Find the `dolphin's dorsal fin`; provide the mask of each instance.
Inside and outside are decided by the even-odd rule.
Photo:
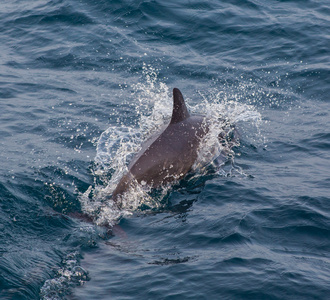
[[[190,115],[185,104],[182,94],[178,88],[174,88],[173,91],[173,111],[171,120],[170,124],[172,124],[180,122],[184,120],[189,117],[190,117]]]

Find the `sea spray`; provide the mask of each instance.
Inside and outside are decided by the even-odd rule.
[[[93,217],[97,225],[115,225],[120,218],[130,215],[144,207],[155,209],[167,204],[161,201],[173,185],[163,185],[157,197],[150,195],[151,187],[141,184],[135,184],[122,198],[120,209],[111,199],[111,195],[120,179],[128,170],[127,166],[132,158],[141,148],[142,143],[168,124],[171,116],[172,108],[172,96],[169,88],[164,82],[159,82],[156,70],[149,66],[143,65],[143,81],[132,86],[133,91],[132,96],[136,102],[135,111],[138,120],[131,125],[119,124],[115,126],[111,126],[102,133],[97,144],[97,151],[92,172],[95,178],[94,185],[89,187],[86,192],[80,195],[80,200],[83,212]],[[235,155],[233,148],[239,146],[239,132],[238,124],[246,122],[252,123],[257,127],[261,120],[261,115],[255,109],[253,105],[243,104],[234,100],[222,92],[208,96],[202,95],[202,101],[194,105],[188,96],[186,99],[188,108],[192,114],[204,115],[210,131],[203,140],[198,152],[198,157],[193,167],[196,176],[203,176],[210,166],[216,161],[216,167],[220,175],[222,166],[228,159],[233,160]]]

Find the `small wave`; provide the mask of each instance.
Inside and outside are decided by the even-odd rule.
[[[151,187],[138,184],[124,195],[121,209],[111,200],[111,195],[120,179],[128,170],[127,166],[134,154],[140,150],[143,142],[168,123],[172,110],[172,97],[166,84],[158,81],[156,70],[149,66],[143,65],[144,82],[133,85],[133,95],[137,103],[135,107],[138,118],[137,123],[130,126],[123,124],[112,126],[102,133],[98,141],[94,167],[92,171],[96,182],[84,193],[79,196],[83,212],[93,217],[96,223],[100,225],[108,224],[113,226],[121,217],[130,215],[143,207],[151,209],[158,209],[166,204],[163,199],[173,185],[163,186],[157,194],[150,195]],[[187,99],[188,108],[192,113],[205,115],[209,125],[209,131],[200,146],[197,160],[193,166],[193,170],[197,177],[206,175],[210,168],[215,168],[221,175],[221,166],[229,160],[233,160],[235,155],[233,148],[239,146],[238,132],[235,126],[242,123],[251,122],[257,127],[261,120],[261,116],[252,105],[242,104],[233,100],[229,100],[220,92],[211,97],[203,96],[202,102],[194,105]]]

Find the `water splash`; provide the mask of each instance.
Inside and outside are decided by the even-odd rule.
[[[100,225],[113,225],[122,217],[130,215],[139,210],[142,206],[155,209],[162,205],[161,201],[172,185],[163,186],[157,197],[149,195],[150,187],[138,184],[125,194],[120,209],[111,199],[111,195],[120,179],[128,170],[127,166],[132,158],[141,148],[141,144],[168,123],[172,112],[172,95],[165,83],[159,82],[156,70],[149,66],[143,65],[143,81],[133,86],[133,96],[137,102],[135,108],[138,119],[135,125],[118,124],[118,126],[110,126],[99,138],[93,171],[95,180],[94,185],[90,186],[88,190],[80,196],[80,200],[83,212],[93,217],[96,223]],[[195,113],[205,115],[210,130],[201,144],[196,162],[193,167],[197,176],[201,176],[207,172],[208,167],[216,162],[216,166],[220,171],[220,167],[229,159],[233,159],[235,154],[233,148],[239,145],[239,138],[235,127],[239,124],[249,122],[258,127],[261,120],[261,116],[252,105],[244,104],[232,99],[232,96],[221,92],[217,92],[208,95],[201,94],[203,101],[195,105],[191,104],[188,98],[187,105],[191,113]]]

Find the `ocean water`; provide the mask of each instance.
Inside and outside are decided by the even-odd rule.
[[[326,0],[286,1],[215,1],[177,1],[41,0],[35,1],[3,0],[0,8],[0,299],[330,299],[330,104],[330,5]],[[174,87],[180,88],[191,112],[204,114],[210,119],[215,133],[221,128],[220,119],[224,118],[237,130],[239,137],[235,145],[224,146],[220,166],[205,171],[198,169],[183,180],[158,191],[132,193],[124,209],[113,207],[111,192],[141,143],[170,119],[172,105],[171,92]],[[210,161],[209,151],[216,141],[209,139],[199,153]]]

